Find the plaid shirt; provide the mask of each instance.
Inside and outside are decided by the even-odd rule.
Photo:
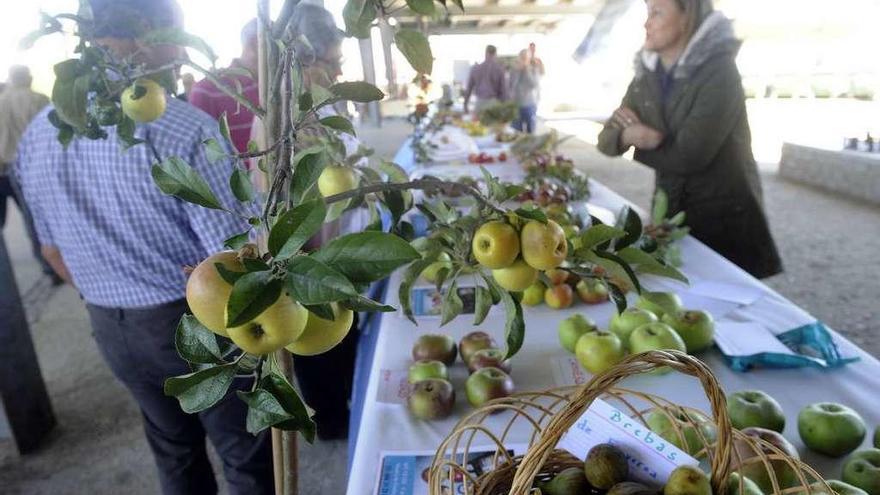
[[[87,302],[98,306],[131,308],[151,306],[184,298],[186,278],[182,267],[196,264],[210,254],[221,250],[224,239],[248,229],[247,223],[237,216],[222,211],[207,209],[163,194],[152,181],[150,169],[156,161],[150,148],[151,144],[163,159],[173,156],[182,158],[201,174],[222,204],[246,214],[251,206],[238,204],[228,186],[233,164],[228,160],[209,164],[201,143],[210,137],[226,143],[219,133],[216,122],[208,115],[184,102],[169,97],[165,114],[155,122],[139,125],[135,136],[149,142],[121,151],[113,128],[107,128],[108,138],[104,140],[75,139],[65,151],[56,138],[57,131],[47,120],[48,107],[34,119],[20,142],[17,171],[41,244],[58,247],[77,287]]]

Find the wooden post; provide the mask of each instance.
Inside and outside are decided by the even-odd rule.
[[[391,47],[394,35],[392,28],[384,18],[380,18],[379,25],[381,39],[383,51],[383,55],[385,66],[385,74],[387,85],[387,91],[392,98],[397,95],[396,72],[393,60],[392,47]]]
[[[358,40],[363,68],[364,80],[369,83],[375,85],[376,81],[375,68],[372,43],[372,35],[366,38]],[[369,118],[376,127],[381,127],[381,116],[379,102],[374,101],[366,104],[367,113]]]

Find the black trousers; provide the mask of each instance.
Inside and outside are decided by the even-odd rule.
[[[249,386],[245,379],[237,380],[225,398],[211,409],[192,415],[183,412],[176,398],[164,395],[163,384],[167,377],[188,373],[188,366],[176,353],[173,336],[179,320],[187,309],[185,299],[148,309],[125,309],[88,306],[94,337],[104,358],[116,377],[128,388],[140,406],[146,436],[155,458],[163,494],[217,494],[215,477],[206,452],[206,436],[210,439],[221,459],[230,494],[274,494],[270,435],[266,431],[254,437],[245,430],[246,406],[232,390]]]
[[[31,245],[32,251],[34,256],[40,264],[43,273],[54,276],[54,272],[42,256],[40,246],[33,224],[32,218],[28,209],[22,198],[21,193],[11,175],[0,175],[0,231],[5,225],[7,214],[8,204],[9,200],[14,201],[22,214]]]

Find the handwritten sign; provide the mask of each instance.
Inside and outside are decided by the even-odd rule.
[[[380,382],[378,387],[377,396],[378,402],[392,404],[405,404],[409,395],[410,389],[410,385],[408,381],[408,370],[388,370],[384,369],[380,371]]]
[[[581,385],[587,382],[590,376],[583,368],[575,358],[568,355],[554,358],[552,362],[552,369],[554,380],[557,386],[562,386]]]
[[[699,465],[698,461],[658,435],[639,422],[601,399],[596,399],[589,408],[559,442],[558,447],[567,450],[579,458],[585,458],[590,449],[596,445],[604,443],[611,443],[622,450],[630,463],[630,475],[634,480],[653,486],[663,486],[673,470],[680,465]]]

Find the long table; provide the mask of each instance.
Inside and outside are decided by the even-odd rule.
[[[458,397],[453,415],[445,420],[428,422],[412,417],[404,405],[384,403],[378,400],[382,370],[406,370],[411,363],[410,348],[421,334],[440,332],[457,339],[476,329],[466,314],[440,329],[439,319],[423,318],[416,327],[399,313],[389,313],[373,319],[362,336],[353,406],[348,495],[373,494],[382,451],[423,451],[435,449],[470,408],[464,396],[464,381],[468,372],[460,362],[453,366],[451,377]],[[842,354],[860,358],[857,362],[832,370],[808,368],[788,369],[757,369],[746,372],[734,372],[715,348],[697,356],[710,366],[727,392],[749,389],[761,389],[772,395],[784,408],[787,420],[784,435],[798,448],[802,459],[829,478],[839,478],[842,461],[808,451],[797,434],[797,415],[801,408],[814,402],[831,401],[848,405],[861,413],[871,430],[862,447],[870,446],[874,426],[880,424],[880,362],[832,330],[832,335]],[[545,306],[525,309],[526,334],[523,348],[512,360],[512,377],[518,391],[541,390],[557,386],[550,363],[567,355],[558,342],[556,329],[559,321],[575,313],[583,313],[605,327],[615,308],[611,303],[589,306],[577,303],[567,310],[554,310]],[[691,278],[752,286],[761,289],[765,295],[758,303],[731,312],[731,319],[758,321],[769,328],[796,328],[809,314],[690,236],[681,242],[684,263],[681,270]],[[628,379],[623,384],[628,388],[658,394],[674,402],[708,411],[708,402],[698,384],[693,378],[673,373],[660,376],[641,376]],[[615,211],[630,203],[604,185],[592,180],[590,203]],[[504,316],[500,308],[493,308],[488,318],[479,328],[503,344]],[[400,273],[389,278],[385,302],[397,306]],[[396,160],[412,168],[414,164],[406,162],[409,152],[405,143]],[[513,440],[526,442],[528,438],[514,436]]]

